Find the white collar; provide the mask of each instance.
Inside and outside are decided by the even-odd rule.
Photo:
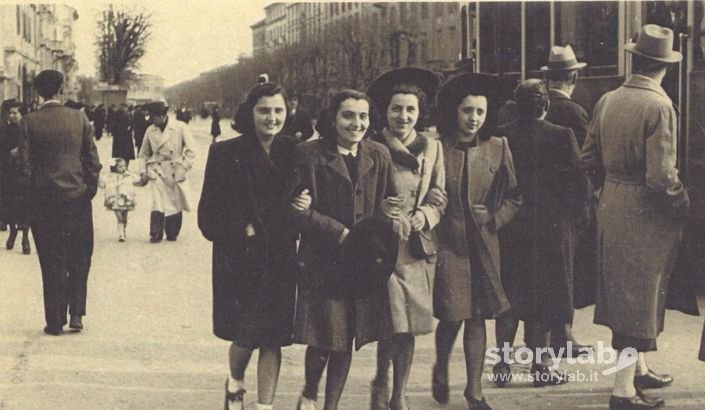
[[[353,157],[357,157],[358,149],[360,144],[356,144],[352,150],[342,147],[339,145],[337,145],[338,152],[339,152],[341,156],[345,156],[351,153]]]
[[[566,92],[560,89],[554,88],[549,89],[551,90],[558,93],[563,95],[569,99],[571,99],[571,96]]]
[[[39,108],[43,107],[48,104],[53,103],[55,103],[61,105],[61,102],[59,100],[53,99],[51,100],[47,100],[40,104]]]

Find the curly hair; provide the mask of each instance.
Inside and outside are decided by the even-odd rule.
[[[398,94],[408,94],[415,95],[418,101],[419,115],[414,128],[418,131],[422,131],[427,126],[428,112],[429,107],[428,103],[428,99],[425,92],[417,85],[406,83],[396,84],[383,94],[380,102],[378,117],[374,128],[380,132],[384,127],[389,127],[386,114],[393,97]]]
[[[277,95],[281,95],[287,102],[287,96],[283,87],[275,83],[268,82],[266,83],[258,84],[250,90],[244,102],[240,104],[235,115],[234,120],[235,124],[234,129],[242,134],[254,134],[255,130],[253,114],[253,109],[261,97],[271,97]]]
[[[370,117],[372,122],[373,103],[368,95],[359,91],[351,89],[343,89],[335,94],[331,99],[327,107],[322,110],[319,120],[317,121],[316,128],[322,139],[329,140],[337,138],[337,133],[335,125],[336,117],[343,102],[348,99],[363,100],[367,101],[370,106]],[[371,131],[371,127],[369,127],[365,136],[365,139]]]

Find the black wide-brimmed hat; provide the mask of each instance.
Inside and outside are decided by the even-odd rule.
[[[346,295],[355,298],[366,298],[386,289],[386,284],[396,265],[398,250],[398,239],[393,230],[391,221],[377,217],[372,217],[363,220],[354,225],[341,246],[340,253],[336,263],[338,282],[336,287]]]
[[[496,109],[503,103],[512,98],[513,84],[511,81],[503,79],[495,75],[483,73],[462,73],[452,77],[442,85],[438,94],[438,111],[442,113],[454,112],[462,99],[469,95],[485,96],[488,100],[488,104]]]
[[[148,112],[150,116],[154,116],[163,115],[167,113],[168,107],[163,101],[155,101],[145,104],[143,108]]]
[[[437,74],[427,69],[418,67],[402,67],[385,72],[372,81],[367,89],[367,93],[374,103],[378,110],[383,110],[387,107],[382,107],[389,95],[390,90],[395,86],[403,84],[410,84],[415,85],[421,89],[426,95],[429,106],[434,105],[436,94],[440,85],[441,81]]]

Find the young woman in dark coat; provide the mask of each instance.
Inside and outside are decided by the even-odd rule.
[[[366,94],[352,90],[342,90],[335,95],[317,123],[317,130],[323,138],[299,144],[301,188],[310,190],[312,201],[310,210],[301,213],[302,236],[299,251],[300,276],[295,324],[295,342],[307,345],[305,369],[305,385],[297,407],[302,410],[315,409],[320,379],[327,365],[327,375],[324,410],[333,410],[337,408],[350,368],[354,339],[356,348],[379,339],[381,321],[379,316],[387,290],[381,286],[377,292],[361,298],[347,294],[340,284],[329,279],[337,274],[336,262],[340,247],[353,225],[365,219],[376,216],[398,219],[400,209],[391,204],[392,200],[387,198],[396,195],[393,164],[388,149],[381,144],[364,139],[370,127],[370,99]]]
[[[229,353],[231,375],[226,383],[225,408],[243,409],[244,375],[253,350],[259,349],[258,370],[258,409],[270,409],[274,398],[281,362],[281,347],[291,344],[296,278],[292,264],[296,251],[297,233],[287,216],[293,214],[293,209],[306,210],[311,198],[304,193],[293,197],[296,180],[294,162],[295,140],[279,135],[286,117],[285,93],[281,87],[271,82],[255,86],[239,108],[236,116],[240,137],[211,145],[205,172],[203,188],[198,210],[198,225],[204,236],[213,243],[213,323],[215,336],[232,341]]]

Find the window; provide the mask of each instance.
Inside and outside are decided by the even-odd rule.
[[[525,7],[526,31],[525,52],[527,77],[541,78],[542,74],[539,67],[547,65],[550,48],[550,2],[526,2]]]
[[[695,28],[693,42],[693,57],[695,64],[695,69],[701,71],[705,70],[705,21],[704,16],[705,4],[705,0],[698,0],[693,4],[694,8],[694,14]]]
[[[509,73],[521,73],[521,4],[517,2],[480,2],[480,65],[479,69],[483,72],[502,74]]]
[[[425,19],[429,17],[429,6],[427,2],[423,2],[421,5],[421,16],[424,20]]]
[[[601,75],[618,75],[618,54],[619,50],[618,39],[618,3],[607,1],[581,2],[555,2],[555,9],[556,32],[555,39],[557,45],[563,45],[570,44],[574,51],[579,61],[588,63],[585,74],[590,76]],[[589,21],[591,24],[582,24]]]
[[[442,17],[444,12],[443,7],[444,5],[441,3],[435,3],[434,6],[435,12],[435,16],[438,17]]]

